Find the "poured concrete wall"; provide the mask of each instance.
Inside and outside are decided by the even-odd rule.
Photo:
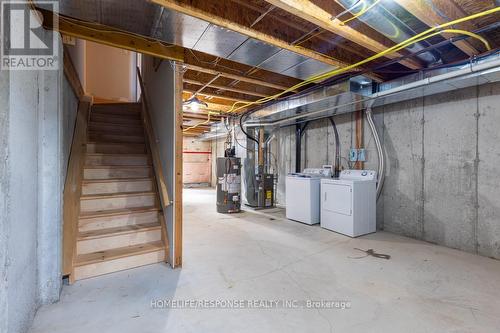
[[[8,286],[8,252],[9,208],[9,200],[8,190],[10,186],[8,155],[8,140],[9,118],[8,106],[10,99],[10,72],[0,70],[0,332],[3,333],[7,332],[8,322],[8,294],[7,290]]]
[[[62,192],[73,131],[76,112],[76,100],[63,76],[62,71],[28,70],[20,71],[0,72],[0,233],[0,332],[26,332],[39,305],[58,301],[62,281],[61,277],[62,211]]]
[[[430,96],[385,106],[374,110],[375,120],[387,153],[387,163],[386,181],[382,195],[377,205],[377,223],[379,228],[407,236],[491,257],[500,258],[500,177],[496,176],[500,169],[500,155],[497,144],[500,135],[498,129],[500,122],[500,83],[457,90],[449,93]],[[302,167],[318,167],[333,163],[333,133],[329,124],[325,119],[311,123],[303,139]],[[279,181],[277,191],[278,204],[285,205],[285,178],[287,173],[295,171],[295,134],[293,126],[278,130],[278,147]],[[355,139],[353,116],[349,114],[335,117],[340,134],[342,165],[347,168],[348,151]],[[378,160],[372,135],[365,120],[365,146],[367,150],[366,169],[377,169]]]

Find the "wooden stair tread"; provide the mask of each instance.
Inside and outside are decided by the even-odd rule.
[[[86,148],[83,152],[84,160],[82,186],[82,193],[80,197],[80,211],[77,215],[79,232],[76,239],[76,254],[73,261],[74,276],[76,280],[163,261],[166,257],[162,229],[159,217],[161,209],[158,205],[158,192],[154,185],[155,181],[151,156],[147,146],[143,121],[141,117],[142,103],[119,103],[95,105],[91,110],[88,124]]]
[[[100,130],[94,130],[89,128],[88,132],[89,136],[94,135],[92,134],[99,135],[108,135],[112,136],[137,137],[144,137],[143,133],[140,134],[138,133],[119,132],[118,133],[112,132],[108,132]]]
[[[111,142],[100,142],[92,140],[88,141],[87,140],[87,144],[97,144],[114,145],[139,145],[143,146],[146,144],[144,143],[135,143]]]
[[[126,215],[130,214],[147,212],[154,211],[159,211],[159,207],[150,206],[152,207],[139,207],[127,208],[111,210],[95,212],[88,212],[80,213],[79,217],[81,218],[79,219],[89,219],[94,218],[114,216],[121,215]]]
[[[144,142],[138,142],[130,141],[132,142],[118,141],[94,141],[95,144],[128,144],[144,144]]]
[[[81,200],[88,200],[103,199],[112,198],[127,197],[131,197],[149,195],[156,195],[156,192],[152,191],[141,191],[137,192],[125,192],[109,193],[101,194],[83,195],[81,196]]]
[[[118,178],[98,179],[86,179],[82,180],[82,184],[88,184],[105,183],[126,182],[130,182],[149,181],[153,181],[153,177],[143,177],[141,178]]]
[[[95,121],[91,120],[89,123],[89,126],[96,125],[100,125],[110,127],[110,126],[125,127],[143,128],[142,123],[140,124],[142,125],[132,124],[113,124],[105,122],[99,121]]]
[[[107,116],[108,115],[116,117],[133,117],[140,118],[140,112],[133,110],[112,110],[100,109],[98,110],[94,110],[93,109],[92,114],[106,115]]]
[[[129,107],[140,107],[142,103],[138,102],[110,102],[108,103],[95,103],[93,106],[93,108],[99,107],[97,108],[118,107],[124,107],[122,106]]]
[[[91,153],[87,152],[86,155],[89,156],[108,156],[127,157],[127,156],[134,157],[145,157],[150,156],[146,153],[125,153],[127,154],[119,153]]]
[[[147,168],[151,168],[151,165],[85,165],[84,168],[87,169],[128,169]]]
[[[75,260],[74,265],[76,267],[92,264],[99,263],[122,258],[137,255],[158,251],[163,251],[165,247],[161,241],[157,241],[155,242],[147,243],[108,250],[85,254],[78,255]]]
[[[149,223],[145,223],[135,224],[118,227],[101,229],[92,231],[80,232],[78,236],[78,240],[86,240],[100,238],[109,237],[126,234],[138,232],[145,231],[160,229],[161,225],[157,222],[153,222]]]

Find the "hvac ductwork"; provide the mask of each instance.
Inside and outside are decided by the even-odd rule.
[[[411,99],[445,92],[477,85],[500,81],[500,56],[496,54],[478,62],[472,62],[461,67],[442,69],[427,73],[427,78],[422,78],[422,74],[417,74],[380,85],[380,92],[372,94],[367,92],[371,86],[364,87],[354,84],[352,80],[344,84],[323,88],[315,92],[295,99],[282,101],[261,109],[251,114],[244,125],[248,127],[286,125],[328,117],[333,115],[347,113],[365,109],[369,106],[376,107]]]
[[[386,3],[388,2],[381,1],[374,6],[368,11],[362,15],[361,15],[356,18],[396,43],[400,43],[417,34],[396,15],[394,14],[395,8],[390,7],[395,5]],[[361,0],[362,2],[358,6],[359,0],[335,0],[354,15],[359,13],[366,8],[373,4],[377,0]],[[439,61],[438,57],[434,54],[430,52],[426,52],[418,55],[418,58],[429,64]],[[421,42],[412,45],[406,48],[413,53],[419,51],[430,45],[425,42]]]

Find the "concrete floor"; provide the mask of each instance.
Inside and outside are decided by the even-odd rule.
[[[171,270],[163,263],[78,282],[63,289],[60,302],[41,308],[38,312],[31,332],[121,332],[334,332],[500,332],[500,261],[490,259],[383,232],[352,239],[322,229],[285,220],[283,210],[276,209],[272,212],[246,212],[234,215],[215,214],[215,199],[213,190],[185,189],[184,266],[181,270]],[[151,300],[173,299],[181,300],[344,300],[350,302],[350,309],[305,309],[280,307],[269,309],[152,309]],[[390,260],[369,257],[359,258],[363,253],[353,248],[373,249],[377,252],[392,255]]]

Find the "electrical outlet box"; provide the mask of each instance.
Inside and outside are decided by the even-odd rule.
[[[352,162],[356,162],[358,158],[358,153],[357,149],[350,148],[352,149],[350,149],[349,160]]]
[[[350,149],[349,160],[352,162],[365,162],[366,160],[366,150],[364,149],[356,149],[352,148]]]
[[[363,162],[367,161],[366,160],[366,153],[365,149],[358,149],[358,161]]]

